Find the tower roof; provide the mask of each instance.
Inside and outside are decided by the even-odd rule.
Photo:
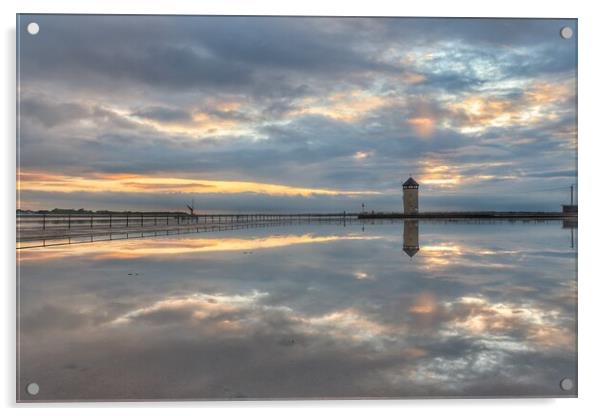
[[[411,177],[403,183],[403,186],[419,186],[419,184]]]
[[[418,253],[419,249],[419,247],[415,246],[404,246],[403,249],[404,252],[411,258]]]

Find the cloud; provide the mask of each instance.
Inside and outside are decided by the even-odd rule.
[[[232,181],[217,181],[207,180],[121,174],[115,175],[98,175],[94,178],[86,178],[52,174],[36,173],[32,175],[21,171],[18,183],[18,190],[24,189],[32,191],[65,193],[78,192],[100,193],[117,192],[151,193],[155,195],[164,193],[197,194],[230,194],[253,193],[280,196],[296,196],[309,197],[318,195],[351,196],[369,195],[377,193],[373,191],[350,191],[310,188],[302,188],[276,184]]]
[[[27,173],[41,171],[93,181],[110,173],[235,183],[278,184],[291,188],[375,192],[366,203],[378,210],[398,210],[400,177],[413,173],[422,184],[423,207],[430,209],[484,209],[499,201],[500,207],[558,209],[562,196],[540,194],[555,179],[567,185],[575,182],[576,122],[576,38],[566,42],[558,36],[559,27],[569,25],[576,31],[576,21],[569,19],[295,18],[192,16],[86,16],[36,15],[45,35],[20,37],[20,169]],[[106,193],[106,201],[79,191],[66,196],[23,187],[22,206],[42,206],[44,202],[66,205],[104,206],[118,203],[113,189]],[[207,204],[222,210],[249,209],[298,211],[307,202],[292,198],[286,201],[276,195],[260,200],[241,193],[237,198],[211,197]],[[170,207],[179,196],[161,194],[153,202],[131,189],[123,190],[120,204],[132,207],[145,202]],[[358,202],[353,198],[334,199],[325,193],[311,197],[316,209],[351,210]],[[447,171],[432,172],[438,166],[449,166]],[[554,170],[567,175],[549,176]],[[456,191],[455,197],[441,191]]]
[[[163,122],[184,122],[191,121],[192,117],[190,113],[184,110],[179,109],[162,107],[158,106],[152,106],[150,107],[144,107],[135,111],[130,115],[137,117],[158,121]]]
[[[20,102],[21,117],[23,120],[26,129],[32,126],[41,127],[45,129],[50,128],[67,128],[71,129],[76,128],[87,122],[89,122],[97,131],[106,129],[111,130],[140,128],[140,125],[126,118],[117,112],[99,105],[75,102],[58,102],[51,100],[44,96],[35,98],[27,95]]]
[[[21,116],[39,123],[46,127],[52,127],[66,123],[91,115],[90,109],[74,103],[63,103],[56,105],[50,105],[46,102],[41,100],[26,99],[20,102]]]

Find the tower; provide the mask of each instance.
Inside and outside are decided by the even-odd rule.
[[[403,196],[404,214],[418,214],[418,206],[419,208],[418,199],[418,192],[419,184],[411,177],[403,183]]]

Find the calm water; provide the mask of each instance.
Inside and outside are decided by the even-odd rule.
[[[370,397],[439,396],[575,395],[558,387],[565,376],[576,380],[576,249],[571,247],[571,230],[562,228],[562,223],[421,223],[405,223],[293,225],[266,228],[20,250],[19,400]],[[34,399],[24,391],[30,381],[40,384],[40,392]]]

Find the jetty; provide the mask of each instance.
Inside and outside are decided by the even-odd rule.
[[[176,234],[191,232],[235,230],[236,229],[298,223],[344,222],[359,218],[358,214],[342,212],[334,213],[309,213],[283,214],[265,213],[243,214],[203,214],[136,212],[113,212],[111,213],[89,213],[84,214],[74,213],[65,214],[49,213],[18,213],[16,219],[16,234],[17,248],[49,245],[48,241],[71,243],[75,241],[94,241]]]

